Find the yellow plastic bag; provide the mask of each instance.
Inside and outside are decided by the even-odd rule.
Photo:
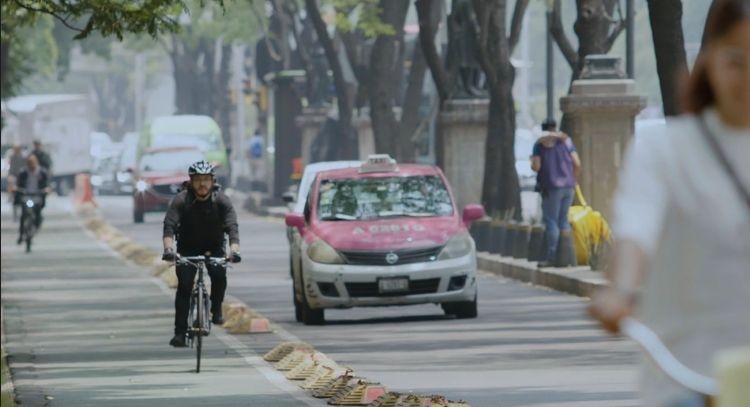
[[[568,220],[571,225],[576,254],[576,260],[578,265],[591,265],[592,257],[601,254],[605,247],[609,244],[611,237],[609,226],[601,213],[588,206],[579,186],[577,184],[576,189],[576,195],[579,205],[572,205],[569,209],[568,216]]]

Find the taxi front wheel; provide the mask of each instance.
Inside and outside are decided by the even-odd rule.
[[[306,294],[303,294],[303,298],[301,302],[297,301],[295,296],[295,313],[299,312],[300,318],[302,323],[306,325],[324,325],[325,321],[324,314],[324,309],[312,309],[309,305],[306,298]]]
[[[458,319],[465,319],[476,318],[478,315],[477,299],[476,295],[473,301],[469,301],[449,303],[440,304],[446,315],[454,315]]]

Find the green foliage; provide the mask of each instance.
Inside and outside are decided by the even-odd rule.
[[[384,23],[380,17],[382,10],[379,6],[379,0],[330,0],[329,3],[335,12],[334,21],[336,28],[344,32],[350,32],[355,30],[359,30],[364,34],[366,38],[373,38],[382,35],[395,35],[395,30],[391,25]]]
[[[75,39],[85,38],[94,33],[99,33],[105,37],[113,35],[121,41],[125,33],[147,33],[151,36],[155,36],[162,32],[176,31],[179,27],[178,21],[173,18],[176,12],[186,8],[183,0],[81,0],[75,1],[53,0],[2,0],[3,9],[9,12],[11,16],[24,16],[27,20],[27,25],[40,16],[45,15],[52,16],[69,28],[77,32]],[[222,5],[224,0],[215,0]],[[82,25],[76,25],[85,20]]]
[[[33,73],[38,73],[45,77],[52,77],[56,70],[55,66],[57,62],[59,53],[53,34],[54,24],[50,16],[43,16],[26,20],[27,16],[23,16],[24,21],[23,25],[6,24],[4,17],[2,29],[2,42],[9,47],[5,70],[0,91],[4,97],[12,96],[20,90],[24,78]]]

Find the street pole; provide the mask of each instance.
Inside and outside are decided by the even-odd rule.
[[[232,176],[231,184],[236,186],[237,178],[241,175],[246,175],[248,169],[242,158],[244,152],[243,143],[246,132],[245,125],[245,110],[244,83],[245,75],[244,62],[245,44],[235,44],[233,47],[233,55],[234,85],[236,109],[236,125],[232,140]]]
[[[634,0],[627,0],[626,7],[626,17],[627,21],[626,38],[626,55],[627,75],[629,79],[634,79],[634,65],[635,61],[634,54]]]
[[[552,24],[554,1],[549,0],[546,15],[547,38],[546,39],[546,77],[547,99],[547,119],[554,119],[554,56],[553,41],[551,29],[551,24]]]
[[[135,131],[140,131],[143,125],[144,88],[145,84],[145,56],[142,52],[138,52],[135,56],[134,105]]]

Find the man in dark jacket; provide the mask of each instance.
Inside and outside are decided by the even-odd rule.
[[[52,160],[50,156],[47,152],[43,150],[41,142],[38,140],[33,140],[33,149],[30,154],[34,154],[37,158],[41,167],[49,173],[51,172],[52,164]]]
[[[42,216],[41,212],[45,204],[44,194],[50,193],[49,182],[49,177],[47,171],[40,166],[38,159],[34,154],[30,154],[27,158],[27,167],[19,173],[13,191],[15,192],[14,201],[14,205],[22,205],[21,198],[26,194],[32,195],[37,194],[42,194],[41,199],[38,199],[38,203],[33,208],[36,215],[36,225],[37,229],[41,226],[42,220]],[[19,236],[17,242],[19,245],[23,240],[24,223],[26,220],[26,211],[22,212],[19,228]]]
[[[189,168],[190,181],[184,187],[171,201],[164,220],[163,238],[164,252],[162,258],[166,261],[174,261],[177,257],[172,246],[177,236],[177,254],[184,256],[208,255],[212,257],[225,257],[225,234],[229,236],[230,252],[229,258],[233,262],[239,262],[241,258],[239,252],[239,238],[237,217],[230,199],[225,195],[215,183],[214,168],[205,161],[198,161]],[[189,303],[196,272],[194,267],[187,265],[178,265],[176,269],[178,284],[175,302],[175,323],[174,336],[170,342],[173,347],[186,347],[187,320],[189,309]],[[222,305],[227,284],[226,269],[222,266],[207,263],[208,273],[211,279],[211,301],[212,323],[219,325],[223,324]]]

